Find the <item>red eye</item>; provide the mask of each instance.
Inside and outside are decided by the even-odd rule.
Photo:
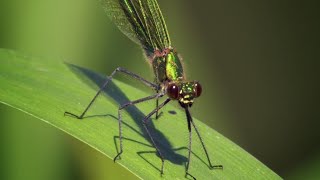
[[[172,99],[178,99],[179,97],[179,89],[177,85],[173,83],[171,84],[169,84],[167,88],[167,92],[168,96]]]
[[[202,88],[200,84],[197,82],[194,84],[195,92],[195,97],[199,97],[200,96],[202,92]]]

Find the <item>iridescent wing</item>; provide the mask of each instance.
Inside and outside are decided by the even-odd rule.
[[[165,22],[158,4],[156,0],[101,0],[103,7],[105,11],[112,20],[118,27],[122,32],[135,42],[139,44],[148,52],[152,52],[156,49],[162,50],[167,47],[171,46],[169,35],[167,30]]]

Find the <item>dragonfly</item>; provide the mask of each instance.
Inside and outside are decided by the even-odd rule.
[[[79,119],[82,119],[100,93],[104,90],[115,75],[121,73],[140,81],[145,85],[155,90],[155,94],[139,99],[122,104],[118,110],[119,132],[120,149],[114,160],[120,159],[120,155],[123,153],[122,118],[121,112],[126,108],[143,102],[155,99],[157,107],[142,119],[142,123],[155,149],[161,160],[161,176],[163,173],[165,156],[164,158],[147,126],[151,116],[155,115],[157,120],[159,110],[172,101],[177,101],[185,112],[188,125],[189,138],[188,151],[188,157],[185,170],[185,177],[189,176],[196,180],[194,176],[189,173],[191,151],[192,139],[192,135],[191,131],[193,127],[200,141],[208,162],[210,169],[218,168],[222,169],[223,165],[212,165],[208,152],[197,128],[193,120],[189,110],[193,104],[195,99],[201,96],[202,88],[198,81],[191,80],[187,80],[183,67],[181,55],[172,47],[171,42],[165,21],[163,17],[162,13],[156,0],[101,0],[103,8],[107,14],[111,19],[125,35],[142,47],[144,54],[145,52],[147,62],[152,66],[155,77],[154,82],[149,81],[134,73],[124,68],[120,67],[116,68],[101,86],[99,90],[82,113],[83,114],[77,115],[70,112],[65,112],[65,114]],[[165,100],[159,104],[159,98],[166,96]]]

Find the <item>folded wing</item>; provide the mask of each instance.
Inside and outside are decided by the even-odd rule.
[[[152,52],[156,49],[162,50],[167,47],[171,46],[170,38],[167,29],[165,22],[158,4],[156,0],[101,0],[105,11],[112,20],[118,27],[122,32],[135,42],[139,44],[148,52]]]

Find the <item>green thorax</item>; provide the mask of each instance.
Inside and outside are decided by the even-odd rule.
[[[157,82],[174,81],[179,81],[184,80],[184,76],[182,64],[181,60],[182,60],[178,53],[176,52],[172,49],[166,49],[161,52],[160,51],[156,52],[152,62],[153,67]]]

